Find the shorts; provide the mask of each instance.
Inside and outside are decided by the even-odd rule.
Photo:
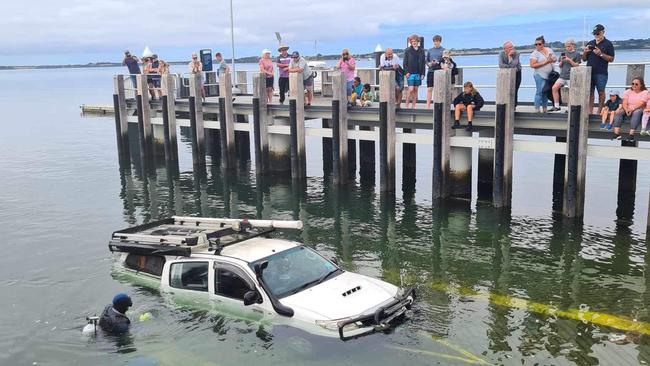
[[[313,86],[314,78],[313,74],[311,75],[303,81],[305,89],[310,90],[310,91],[313,90]]]
[[[626,112],[616,113],[614,120],[614,127],[620,128],[627,117],[630,119],[630,129],[636,130],[641,122],[643,114],[643,109],[635,109],[630,116],[627,116]]]
[[[568,79],[558,78],[555,83],[556,84],[558,84],[562,86],[569,86],[569,81]]]
[[[593,91],[594,87],[597,89],[598,93],[604,93],[608,79],[608,74],[592,74],[591,81],[591,89],[589,90]]]
[[[434,86],[434,73],[433,71],[429,71],[427,74],[427,78],[426,83],[427,83],[427,87],[430,88]]]
[[[398,88],[401,92],[404,88],[404,76],[401,74],[397,74],[396,79],[396,88]]]
[[[273,88],[274,84],[274,78],[272,77],[266,77],[266,88]]]
[[[416,86],[416,87],[421,85],[421,76],[418,74],[412,74],[408,77],[407,82],[408,86]]]

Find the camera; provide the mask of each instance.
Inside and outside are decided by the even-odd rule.
[[[593,45],[587,45],[587,48],[590,50],[594,50],[595,48],[595,46]]]

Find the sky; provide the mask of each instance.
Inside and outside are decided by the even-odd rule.
[[[543,35],[547,41],[565,40],[570,37],[580,41],[587,36],[584,29],[585,17],[589,32],[597,22],[605,25],[607,38],[614,40],[650,37],[650,0],[544,0],[491,0],[473,1],[441,0],[429,2],[410,0],[375,0],[371,1],[233,0],[235,57],[260,55],[262,48],[277,49],[276,32],[280,32],[286,44],[305,55],[339,53],[342,48],[349,48],[352,53],[371,53],[377,46],[403,48],[408,35],[416,33],[425,37],[425,47],[430,47],[433,34],[440,34],[446,48],[499,47],[507,39],[516,44],[532,44],[536,36]],[[106,61],[119,62],[125,49],[139,56],[147,45],[163,59],[170,61],[188,60],[192,52],[205,48],[222,52],[226,58],[231,57],[230,0],[194,0],[187,2],[159,0],[31,0],[3,2],[3,15],[0,19],[0,65],[77,64]]]

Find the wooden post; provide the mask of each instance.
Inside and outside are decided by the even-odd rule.
[[[205,71],[205,76],[206,84],[210,84],[203,87],[204,89],[205,96],[218,96],[218,91],[217,93],[218,88],[217,81],[217,76],[215,71]]]
[[[128,118],[127,114],[124,81],[124,75],[116,75],[114,78],[114,86],[115,94],[113,94],[116,129],[116,135],[119,159],[122,163],[130,163],[130,158],[128,134]]]
[[[178,150],[177,141],[176,120],[175,99],[174,82],[173,75],[167,74],[162,76],[161,81],[164,134],[165,141],[164,142],[166,162],[171,163],[178,162]]]
[[[250,133],[247,131],[235,131],[235,142],[237,153],[237,157],[243,161],[250,160]],[[236,85],[242,95],[247,95],[249,92],[247,81],[247,71],[236,71]],[[235,122],[240,123],[249,123],[248,115],[239,114],[235,116]]]
[[[236,86],[239,90],[241,94],[248,94],[247,75],[247,71],[236,71]]]
[[[321,95],[324,97],[331,97],[333,94],[331,82],[332,82],[331,73],[331,71],[328,71],[324,70],[319,72],[321,72]]]
[[[219,96],[220,109],[223,104],[224,116],[225,118],[220,120],[221,151],[223,164],[226,169],[231,169],[235,168],[236,156],[233,105],[232,92],[231,73],[224,73],[220,75],[219,86],[220,89]]]
[[[626,85],[631,85],[633,79],[638,78],[644,79],[645,69],[645,65],[643,64],[629,64],[631,65],[627,65],[626,82],[625,86]]]
[[[433,124],[433,200],[447,198],[449,195],[449,190],[448,183],[450,167],[450,148],[451,126],[451,72],[448,70],[436,70],[434,73],[434,86],[433,99],[434,103]]]
[[[358,69],[356,74],[361,80],[362,85],[366,83],[368,83],[372,85],[375,84],[375,70],[369,69]]]
[[[494,169],[494,148],[483,148],[479,147],[478,156],[478,172],[477,187],[478,199],[492,201]],[[493,138],[495,129],[491,128],[479,130],[479,139],[488,137]]]
[[[256,170],[257,174],[266,174],[269,167],[269,152],[268,129],[268,122],[267,103],[265,82],[265,78],[260,74],[255,74],[253,77],[253,114],[255,150]]]
[[[450,197],[471,200],[472,188],[472,157],[473,149],[470,147],[457,147],[450,147],[448,185],[448,192]],[[454,130],[454,136],[458,136],[471,137],[473,133],[463,130]]]
[[[325,176],[332,174],[333,164],[332,141],[332,138],[328,137],[322,137],[322,146],[323,168]],[[323,118],[322,120],[321,127],[325,129],[332,129],[333,127],[332,123],[332,119]]]
[[[567,217],[582,217],[584,212],[587,149],[588,127],[588,116],[589,88],[591,81],[591,67],[571,68],[570,87],[570,99],[568,119],[566,165],[563,204],[563,214]]]
[[[493,205],[496,207],[509,207],[511,204],[512,192],[512,173],[513,145],[515,102],[515,93],[516,69],[499,69],[497,73],[496,107],[495,120],[494,148]]]
[[[394,193],[395,189],[395,142],[396,138],[395,125],[396,118],[395,109],[395,78],[394,71],[381,71],[380,74],[380,192]]]
[[[553,211],[558,212],[562,212],[565,178],[566,156],[565,154],[555,154],[554,157],[553,189],[553,203],[552,207]],[[555,139],[556,142],[560,142],[567,143],[566,136],[557,136]]]
[[[620,159],[619,162],[618,189],[618,195],[634,196],[636,191],[637,173],[638,160]],[[638,147],[638,141],[632,142],[626,141],[622,141],[621,145],[625,147]]]
[[[193,74],[189,76],[190,84],[190,94],[189,98],[190,114],[190,121],[192,136],[192,148],[193,162],[195,166],[205,167],[205,147],[204,142],[205,136],[202,103],[202,96],[201,91],[203,87],[202,84],[202,75],[200,74]]]
[[[335,72],[332,76],[333,97],[332,102],[332,135],[333,179],[335,183],[342,184],[346,184],[349,178],[348,161],[348,126],[346,80],[343,74],[339,72]]]
[[[302,73],[290,73],[290,85],[291,95],[289,96],[290,108],[291,149],[291,156],[292,178],[300,179],[306,176],[305,136],[304,105],[304,92],[303,77]]]
[[[141,154],[143,158],[147,159],[153,156],[153,129],[151,123],[150,98],[147,80],[147,75],[141,74],[137,76],[137,89],[136,100],[138,111],[138,120]]]

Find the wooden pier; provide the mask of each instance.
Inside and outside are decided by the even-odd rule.
[[[305,137],[312,136],[322,137],[324,167],[331,170],[334,182],[345,186],[356,169],[356,139],[360,142],[360,174],[374,176],[375,161],[379,163],[380,191],[386,194],[394,194],[396,174],[395,153],[398,145],[404,146],[403,176],[414,174],[416,168],[432,171],[433,199],[471,198],[472,149],[479,149],[478,174],[479,198],[490,200],[495,207],[509,207],[512,199],[513,153],[519,151],[555,154],[554,187],[563,198],[562,211],[566,217],[582,217],[584,213],[586,162],[591,157],[621,159],[619,190],[635,192],[636,162],[650,159],[650,148],[639,146],[639,141],[649,141],[647,137],[637,136],[637,142],[605,146],[594,142],[610,139],[611,133],[599,129],[600,117],[587,114],[591,68],[581,66],[571,70],[571,87],[568,93],[567,113],[538,114],[521,104],[515,112],[515,73],[507,69],[497,70],[496,100],[474,114],[474,133],[451,129],[453,87],[450,71],[435,71],[434,109],[395,109],[395,79],[392,71],[380,71],[376,81],[374,71],[364,77],[379,86],[379,102],[368,108],[348,108],[344,79],[339,72],[331,71],[324,75],[323,94],[331,93],[331,97],[316,97],[311,106],[305,106],[301,94],[291,92],[288,105],[267,104],[263,78],[258,74],[253,75],[253,95],[232,95],[231,75],[225,74],[219,78],[220,97],[201,98],[201,76],[195,75],[189,78],[189,98],[179,98],[182,81],[175,75],[167,75],[162,82],[162,100],[149,100],[145,75],[139,76],[135,98],[125,98],[124,75],[115,76],[113,107],[82,106],[89,113],[114,114],[120,160],[124,161],[129,156],[126,132],[129,123],[137,123],[142,161],[152,160],[154,142],[163,145],[167,164],[178,163],[177,126],[191,127],[194,169],[205,169],[207,153],[225,169],[235,169],[238,159],[249,159],[237,146],[244,145],[247,151],[252,137],[257,174],[289,173],[293,179],[302,180],[306,174]],[[416,165],[415,149],[409,147],[417,144],[433,145],[433,166]],[[291,90],[302,90],[302,74],[290,74]],[[628,78],[643,76],[644,67],[628,65]],[[539,141],[525,136],[554,136],[555,141]],[[238,86],[245,85],[246,74],[240,71],[237,76]],[[304,123],[311,120],[322,120],[317,127]],[[379,147],[379,155],[375,157],[375,142]]]

